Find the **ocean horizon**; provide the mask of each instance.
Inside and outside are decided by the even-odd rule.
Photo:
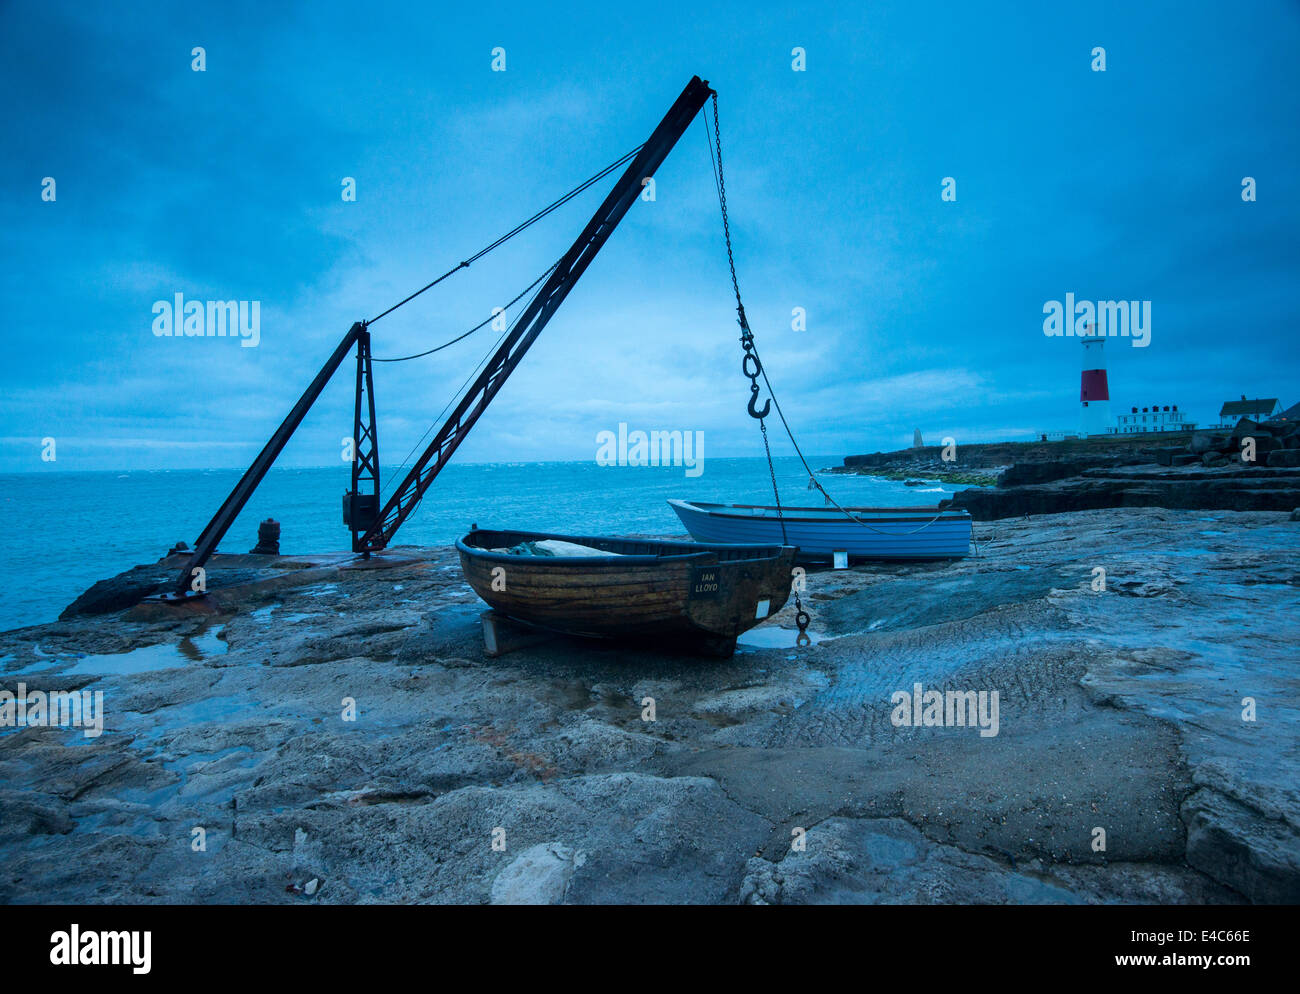
[[[0,474],[0,496],[12,526],[0,541],[0,631],[50,622],[86,588],[133,566],[156,561],[180,540],[191,545],[241,476],[243,469],[226,468],[203,470],[61,470]],[[706,459],[700,476],[688,477],[684,467],[601,466],[590,460],[451,464],[444,470],[394,539],[393,545],[447,546],[473,525],[591,535],[685,535],[685,530],[667,503],[668,498],[771,504],[771,482],[762,456]],[[281,523],[281,551],[286,554],[313,554],[349,550],[350,534],[342,523],[341,498],[351,482],[347,464],[338,467],[272,468],[228,532],[219,551],[246,553],[256,544],[258,522],[269,517]],[[920,488],[868,476],[818,474],[837,502],[864,505],[930,504],[963,487],[934,484]],[[783,505],[821,504],[796,456],[774,459]],[[809,457],[815,470],[841,463],[842,456]],[[401,478],[396,469],[385,467],[381,477],[389,491]]]

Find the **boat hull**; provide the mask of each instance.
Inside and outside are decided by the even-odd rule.
[[[710,652],[727,654],[734,649],[735,637],[780,610],[788,598],[796,550],[792,547],[660,542],[556,535],[513,531],[475,530],[456,542],[462,569],[472,589],[498,613],[531,624],[572,635],[696,644]],[[559,540],[617,553],[612,556],[572,557],[523,556],[494,551],[541,539]]]
[[[836,508],[782,508],[785,542],[798,547],[801,561],[829,560],[837,550],[859,559],[933,560],[965,557],[969,554],[972,524],[968,511],[941,511],[936,508],[849,508],[867,527],[851,519]],[[669,503],[694,539],[708,543],[782,543],[782,525],[774,507],[730,504],[708,504],[669,499]]]

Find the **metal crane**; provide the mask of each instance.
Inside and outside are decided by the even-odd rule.
[[[166,600],[201,596],[206,588],[196,577],[324,388],[356,346],[354,445],[350,489],[343,499],[344,524],[352,531],[352,551],[367,556],[386,547],[416,506],[634,202],[710,96],[716,96],[706,81],[694,76],[644,144],[634,154],[620,178],[506,335],[483,369],[388,500],[380,507],[380,472],[372,372],[370,322],[355,322],[202,532]],[[478,255],[501,244],[502,238]],[[470,264],[464,261],[451,273]]]

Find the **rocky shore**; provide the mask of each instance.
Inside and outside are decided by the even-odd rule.
[[[946,505],[968,509],[976,520],[985,521],[1024,516],[1111,508],[1156,507],[1174,510],[1235,511],[1289,511],[1300,508],[1300,470],[1278,469],[1241,469],[1226,465],[1206,471],[1194,465],[1168,469],[1155,465],[1106,468],[1045,464],[1038,466],[1013,466],[1001,475],[995,489],[967,489],[954,495]]]
[[[951,484],[969,483],[972,488],[956,493],[944,506],[964,508],[978,521],[1109,508],[1152,507],[1183,510],[1288,511],[1300,509],[1300,421],[1257,422],[1243,417],[1232,430],[1168,434],[1160,436],[1110,437],[1059,442],[1003,443],[944,448],[930,447],[846,457],[838,471],[901,479],[916,477]]]
[[[1186,512],[1143,507],[998,520],[975,528],[981,554],[960,562],[811,571],[805,598],[816,642],[796,649],[790,606],[751,634],[736,657],[722,662],[560,638],[491,660],[484,656],[478,618],[483,606],[463,582],[452,549],[392,549],[363,569],[313,557],[218,557],[209,575],[215,593],[191,610],[128,604],[128,594],[169,576],[168,564],[148,566],[101,588],[57,623],[0,633],[0,685],[6,690],[103,692],[103,734],[72,727],[0,728],[0,900],[11,902],[751,902],[1294,902],[1300,898],[1300,696],[1295,647],[1300,640],[1300,525],[1278,512]],[[924,689],[999,692],[998,731],[896,724],[895,693]]]
[[[1095,467],[1130,465],[1154,462],[1150,439],[1138,441],[1124,436],[1056,441],[982,443],[922,446],[888,452],[846,456],[841,467],[833,467],[828,472],[868,475],[891,480],[919,479],[953,485],[994,486],[1005,471],[1014,465]],[[1190,441],[1191,433],[1170,433],[1162,437],[1162,445]]]

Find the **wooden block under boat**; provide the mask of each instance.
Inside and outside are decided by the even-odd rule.
[[[488,657],[495,658],[520,649],[540,644],[552,640],[556,637],[556,632],[519,622],[489,609],[480,615],[484,641],[484,652]]]

